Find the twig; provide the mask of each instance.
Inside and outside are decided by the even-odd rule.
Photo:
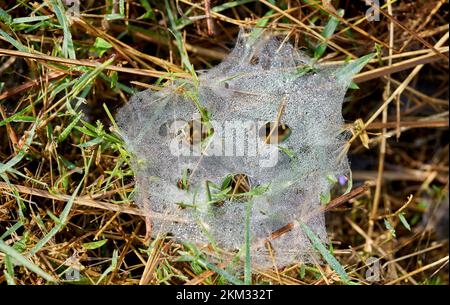
[[[370,186],[367,182],[363,185],[355,188],[350,192],[339,197],[333,200],[327,205],[323,207],[314,213],[308,216],[310,218],[320,213],[329,211],[344,203],[349,201],[351,199],[356,197],[365,192],[369,189]],[[277,238],[290,231],[294,228],[294,223],[288,223],[288,224],[273,232],[271,234],[264,242],[269,242]]]
[[[422,272],[438,265],[443,264],[441,263],[447,264],[449,259],[449,258],[448,254],[447,256],[440,259],[439,260],[429,264],[417,269],[398,278],[387,283],[385,284],[388,285],[392,285],[399,282],[404,280],[405,279],[414,275]]]

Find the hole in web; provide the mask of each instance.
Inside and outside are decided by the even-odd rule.
[[[251,185],[249,177],[245,174],[241,173],[236,174],[228,175],[222,188],[225,189],[229,188],[227,195],[228,199],[231,201],[244,202],[250,200],[250,195],[244,195],[249,193],[251,189]]]
[[[254,55],[250,60],[250,64],[253,65],[257,65],[259,62],[260,61],[258,56]]]
[[[274,144],[281,143],[287,140],[291,134],[291,130],[289,126],[283,123],[279,123],[277,127],[275,127],[275,123],[273,122],[267,122],[265,125],[260,128],[259,132],[259,136],[262,141],[268,144]]]
[[[213,135],[214,131],[212,125],[208,122],[204,122],[200,120],[191,120],[187,122],[183,120],[170,120],[160,126],[158,133],[161,137],[165,137],[169,136],[172,138],[183,136],[185,137],[187,142],[192,146],[197,145],[201,143],[209,137]]]
[[[181,134],[182,133],[182,129],[186,126],[187,122],[181,119],[173,119],[175,120],[170,120],[166,122],[161,125],[158,131],[159,136],[164,137],[168,137],[169,135],[172,139],[173,138]]]
[[[163,124],[162,124],[159,129],[158,133],[161,137],[165,137],[169,135],[169,124],[168,122]]]
[[[251,187],[249,178],[247,175],[240,173],[241,174],[236,174],[232,177],[230,185],[231,189],[231,195],[237,195],[247,193],[250,191]]]

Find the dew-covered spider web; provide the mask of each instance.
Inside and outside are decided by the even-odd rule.
[[[117,115],[120,132],[131,155],[136,182],[136,202],[141,208],[158,217],[152,217],[153,233],[169,233],[178,240],[211,245],[231,252],[244,249],[247,233],[249,233],[251,262],[263,267],[283,266],[300,261],[308,261],[313,245],[297,223],[305,223],[321,241],[327,242],[322,199],[324,194],[328,194],[334,180],[350,175],[347,159],[340,154],[347,137],[344,131],[341,110],[344,97],[351,80],[351,75],[338,75],[339,67],[331,65],[312,64],[311,58],[298,51],[282,37],[267,32],[255,38],[254,32],[242,30],[238,37],[235,47],[222,63],[206,71],[198,71],[198,81],[181,79],[172,81],[161,90],[148,89],[133,96]]]

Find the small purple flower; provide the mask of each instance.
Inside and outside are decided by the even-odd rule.
[[[338,181],[341,186],[343,186],[347,183],[348,179],[346,176],[342,175],[341,174],[338,178]]]

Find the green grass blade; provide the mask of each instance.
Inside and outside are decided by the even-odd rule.
[[[10,235],[15,232],[16,232],[16,230],[23,226],[23,222],[21,221],[19,221],[17,222],[3,233],[1,237],[0,235],[0,239],[2,240],[6,237]]]
[[[108,239],[105,239],[101,240],[92,242],[84,243],[82,245],[84,249],[89,250],[93,250],[101,247],[107,243]]]
[[[233,284],[238,285],[243,285],[244,283],[240,280],[235,277],[228,272],[205,260],[200,258],[189,256],[184,256],[189,260],[194,261],[199,264],[205,268],[209,269],[224,277],[226,280]]]
[[[69,125],[63,130],[64,131],[58,136],[57,141],[59,143],[65,140],[75,126],[78,122],[81,117],[81,114],[78,114],[75,118],[75,119],[71,121]]]
[[[197,79],[197,75],[193,66],[190,62],[186,49],[183,42],[182,36],[180,32],[177,28],[175,17],[172,12],[168,0],[165,0],[165,4],[168,18],[170,22],[172,31],[171,30],[172,33],[175,37],[177,43],[177,47],[179,51],[183,65],[185,66],[194,78],[195,80]]]
[[[105,277],[115,269],[117,265],[118,251],[117,249],[114,249],[112,259],[111,264],[103,273],[98,280],[96,284],[100,284]]]
[[[320,43],[316,48],[314,54],[314,59],[318,59],[323,56],[324,53],[328,45],[327,40],[332,37],[339,23],[339,19],[334,16],[330,16],[330,18],[328,22],[324,28],[322,32],[322,35],[325,39],[325,41]],[[342,18],[344,14],[344,10],[340,9],[337,14]]]
[[[35,22],[42,21],[46,20],[51,19],[51,16],[35,16],[33,17],[23,17],[15,18],[12,20],[12,24],[25,23]]]
[[[18,204],[19,209],[18,210],[20,221],[25,221],[24,210],[25,210],[25,206],[21,197],[17,189],[13,186],[9,180],[7,175],[5,173],[1,173],[0,171],[0,176],[7,184],[12,190],[14,198],[15,198]],[[0,166],[2,165],[0,162]]]
[[[57,280],[53,277],[44,271],[25,257],[19,252],[11,247],[7,245],[1,240],[0,241],[0,252],[2,252],[14,259],[16,262],[50,282],[57,282]]]
[[[34,255],[58,233],[62,227],[62,224],[57,224],[56,226],[51,229],[49,233],[48,233],[37,243],[36,244],[30,252],[30,255]]]
[[[60,215],[59,220],[60,222],[48,233],[34,246],[29,255],[33,255],[36,253],[52,238],[65,226],[67,219],[69,213],[74,203],[74,201],[88,173],[90,165],[93,159],[91,156],[88,164],[85,169],[85,173],[83,177],[78,185],[76,189],[71,196],[63,210]]]
[[[396,236],[396,231],[395,229],[389,220],[385,218],[384,221],[385,227],[389,230],[391,235],[395,238]]]
[[[411,231],[411,228],[409,224],[404,215],[404,213],[400,213],[398,216],[400,220],[403,225],[407,230]]]
[[[254,44],[258,38],[263,32],[264,31],[264,27],[267,26],[268,23],[270,19],[268,17],[274,13],[274,11],[272,10],[268,10],[265,15],[260,19],[257,22],[254,29],[252,30],[248,43],[250,45]],[[268,1],[273,4],[275,3],[272,1]]]
[[[60,0],[51,0],[51,3],[59,23],[63,28],[63,44],[62,49],[64,57],[72,59],[76,59],[75,51],[70,30],[70,25],[65,13],[64,8]]]
[[[4,37],[4,39],[12,45],[18,50],[24,52],[28,52],[28,50],[23,44],[16,40],[7,33],[1,29],[0,30],[0,35]]]
[[[5,24],[9,25],[11,23],[12,19],[12,17],[4,10],[0,7],[0,20],[4,22]]]
[[[31,129],[22,149],[18,152],[16,156],[15,156],[11,159],[5,164],[0,163],[0,174],[2,174],[6,172],[10,169],[14,167],[17,163],[19,163],[26,154],[26,149],[30,146],[35,133],[36,128],[38,124],[38,122],[36,122]]]

